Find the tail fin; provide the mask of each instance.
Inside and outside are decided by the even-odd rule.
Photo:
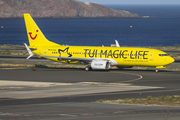
[[[24,13],[24,17],[27,33],[28,38],[30,46],[30,47],[45,46],[54,46],[59,44],[57,44],[52,42],[46,39],[46,38],[41,31],[33,19],[29,13]]]

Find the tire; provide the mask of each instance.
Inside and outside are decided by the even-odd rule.
[[[90,66],[86,66],[85,69],[85,71],[90,71],[91,69],[91,67]]]
[[[109,70],[110,68],[110,64],[109,61],[106,65],[106,68],[104,69]]]

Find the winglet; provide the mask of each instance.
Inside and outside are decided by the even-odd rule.
[[[116,47],[120,47],[120,46],[117,40],[115,40],[116,46]]]
[[[28,44],[24,43],[25,46],[29,54],[31,54],[24,60],[27,60],[33,56],[35,55],[33,53],[27,45]]]

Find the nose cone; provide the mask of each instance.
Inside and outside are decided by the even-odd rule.
[[[175,60],[171,57],[169,57],[168,60],[169,64],[173,63]]]

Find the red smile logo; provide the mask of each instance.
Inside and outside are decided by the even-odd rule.
[[[37,33],[33,38],[32,36],[32,32],[29,32],[29,34],[32,40],[35,40],[37,36]],[[38,30],[35,31],[38,32]]]

